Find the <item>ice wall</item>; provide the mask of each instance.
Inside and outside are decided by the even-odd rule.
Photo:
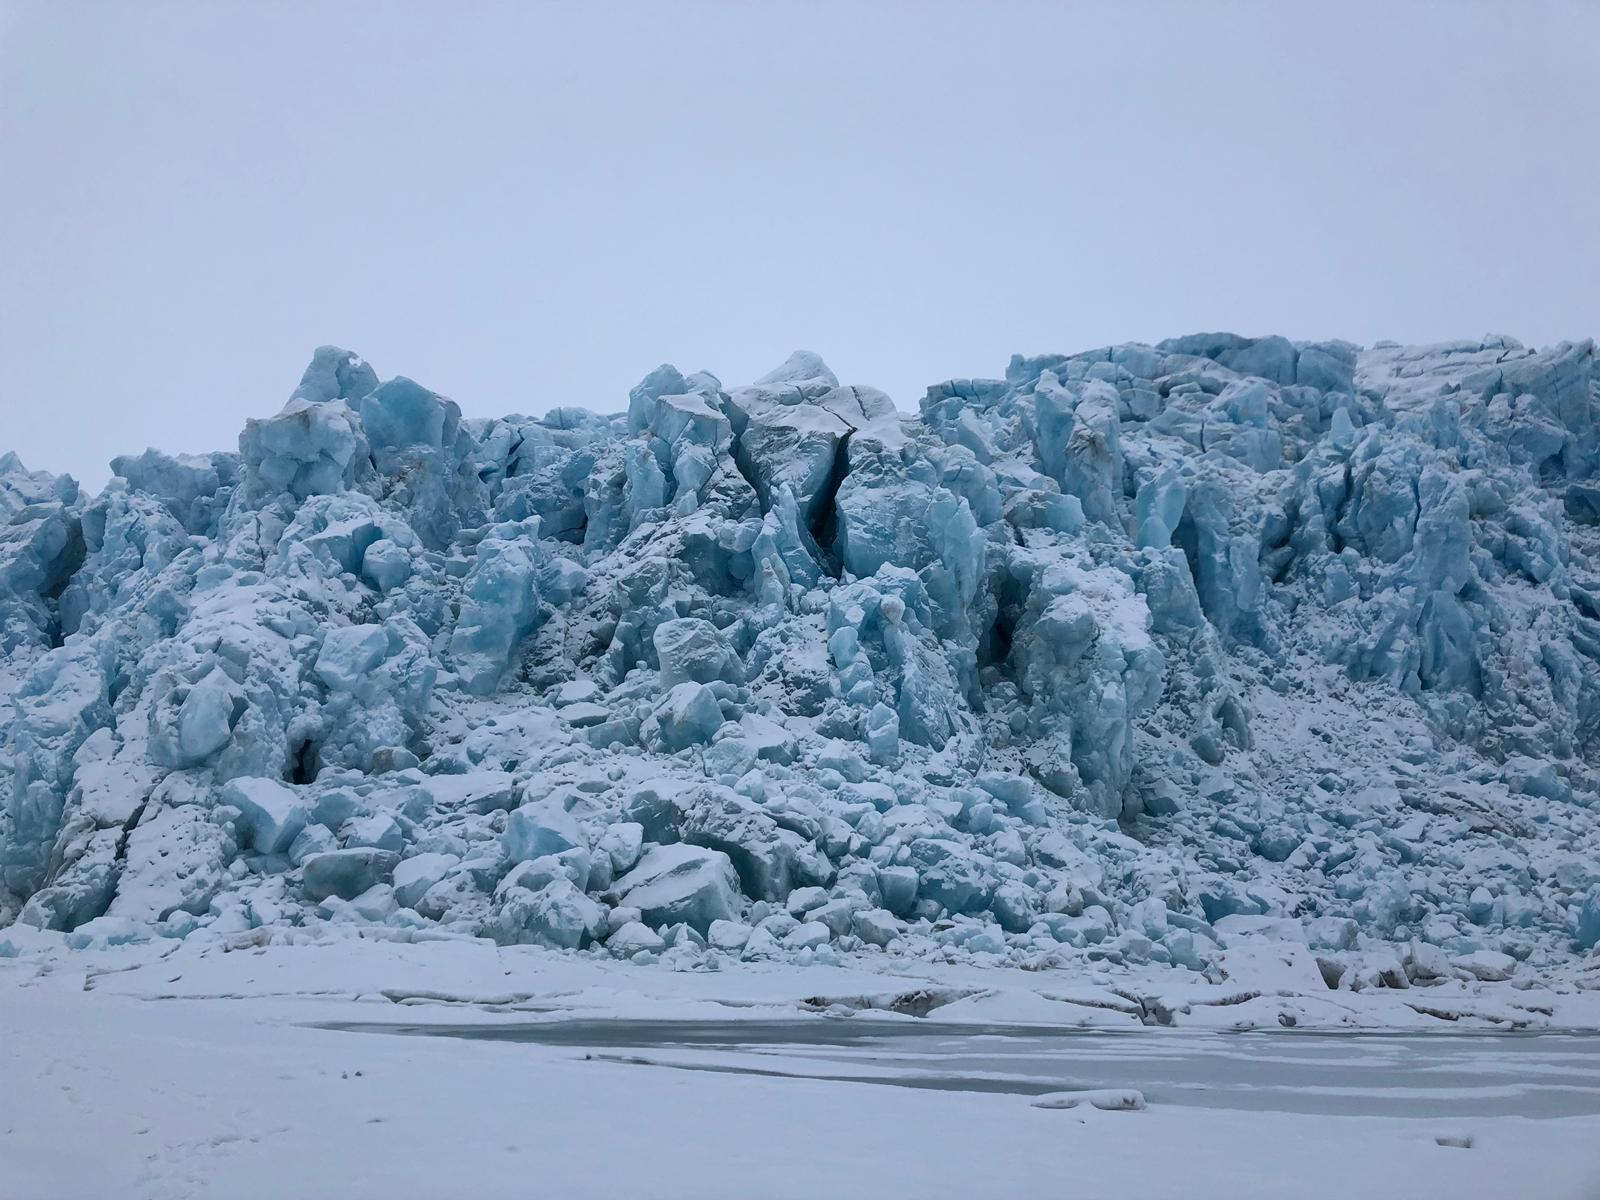
[[[1285,920],[1357,986],[1372,955],[1413,943],[1550,965],[1594,945],[1600,904],[1595,803],[1600,656],[1600,442],[1593,343],[1529,351],[1507,337],[1416,348],[1209,335],[1011,361],[1004,376],[931,386],[913,418],[804,351],[745,387],[663,365],[631,391],[625,413],[465,419],[455,402],[335,347],[320,348],[282,413],[247,423],[236,454],[121,456],[102,495],[0,458],[0,917],[92,937],[198,936],[353,920],[636,956],[827,956],[878,949],[1010,960],[1067,952],[1208,970],[1219,920]]]

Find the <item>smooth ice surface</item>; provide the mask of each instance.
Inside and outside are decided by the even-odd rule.
[[[479,938],[696,972],[776,961],[825,967],[855,957],[1054,970],[1156,970],[1219,987],[1266,954],[1286,991],[1434,995],[1451,986],[1587,985],[1600,929],[1600,478],[1599,375],[1591,341],[1531,351],[1506,336],[1414,347],[1207,334],[1011,360],[1001,377],[934,384],[912,418],[804,350],[748,385],[661,365],[605,415],[558,407],[542,417],[464,418],[457,402],[337,347],[320,347],[283,411],[248,422],[235,453],[123,455],[101,494],[0,457],[0,923],[85,948],[149,939],[311,938],[350,926],[384,938]]]

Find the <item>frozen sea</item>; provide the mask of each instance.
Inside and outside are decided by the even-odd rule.
[[[549,1197],[710,1198],[1175,1197],[1224,1200],[1381,1196],[1420,1200],[1593,1200],[1600,1195],[1600,1047],[1591,992],[1429,989],[1425,1000],[1380,994],[1351,1001],[1271,990],[1234,1004],[1176,1003],[1174,1027],[1149,1027],[1108,987],[1022,972],[755,966],[715,973],[683,973],[476,943],[382,944],[354,937],[337,945],[204,947],[187,944],[0,959],[0,1196],[7,1200],[225,1200]],[[1138,1111],[1036,1107],[1045,1096],[1141,1092]]]
[[[1600,1115],[1600,1035],[1589,1031],[1436,1034],[1156,1031],[1098,1032],[1019,1025],[971,1025],[858,1017],[791,1021],[548,1020],[511,1024],[344,1024],[340,1029],[542,1045],[582,1052],[585,1059],[647,1067],[1028,1097],[1060,1092],[1136,1088],[1150,1104],[1333,1116],[1557,1118]]]

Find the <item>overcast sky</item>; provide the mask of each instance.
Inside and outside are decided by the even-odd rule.
[[[243,419],[280,408],[316,345],[333,341],[455,398],[469,416],[541,411],[560,403],[619,410],[631,385],[662,360],[744,383],[802,346],[820,352],[845,381],[878,385],[911,410],[927,384],[949,376],[999,374],[1010,353],[1071,350],[1217,328],[1300,337],[1425,340],[1503,331],[1538,344],[1600,332],[1600,4],[1184,4],[1154,7],[1041,4],[544,7],[529,3],[0,3],[0,448],[99,487],[111,456],[153,445],[180,452],[234,447]]]

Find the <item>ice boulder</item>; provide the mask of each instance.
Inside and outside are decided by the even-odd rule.
[[[304,891],[310,900],[319,901],[332,897],[353,900],[375,885],[389,878],[399,860],[399,855],[393,851],[365,847],[336,850],[312,855],[301,866]]]
[[[537,581],[546,556],[538,542],[539,523],[536,517],[519,524],[494,525],[478,543],[475,560],[466,582],[461,609],[449,647],[464,689],[475,695],[490,695],[498,685],[520,641],[537,627],[540,601]]]
[[[652,638],[660,666],[663,687],[669,689],[686,682],[705,684],[721,679],[733,684],[743,682],[743,666],[722,633],[708,621],[697,618],[680,618],[663,622],[655,627]]]
[[[456,855],[442,852],[424,852],[399,862],[393,870],[392,879],[395,898],[402,907],[414,908],[430,888],[441,881],[460,860]]]
[[[994,888],[994,880],[989,866],[980,855],[954,841],[937,838],[919,838],[910,845],[911,862],[918,874],[918,895],[953,913],[975,913],[987,907]]]
[[[214,667],[188,691],[177,711],[177,753],[174,757],[175,765],[186,766],[202,763],[225,748],[232,738],[233,727],[244,704],[243,690],[220,665]]]
[[[892,400],[874,389],[842,385],[816,354],[798,350],[781,366],[750,385],[730,390],[725,404],[738,439],[736,453],[753,481],[762,503],[770,509],[779,493],[787,493],[796,504],[810,535],[822,534],[834,493],[845,473],[850,435],[875,422],[893,422],[897,417]]]
[[[576,949],[586,940],[597,935],[603,928],[604,914],[599,905],[581,892],[567,879],[557,879],[547,883],[536,892],[522,887],[509,888],[499,899],[499,907],[487,930],[501,944],[530,943],[556,949]]]
[[[547,799],[526,804],[511,813],[501,841],[510,862],[518,862],[561,853],[567,850],[587,845],[587,841],[574,817],[557,800]]]
[[[683,682],[671,688],[656,707],[652,715],[656,741],[664,752],[673,753],[697,744],[709,742],[726,720],[715,693],[709,686],[694,682]]]
[[[276,417],[248,420],[238,443],[243,464],[242,496],[248,503],[260,503],[282,493],[299,502],[313,495],[347,490],[370,472],[369,450],[358,417],[342,399],[318,402],[302,398],[292,399]]]
[[[71,477],[28,471],[14,453],[0,454],[0,652],[15,656],[11,661],[18,670],[26,662],[19,650],[47,649],[61,631],[60,613],[53,611],[52,597],[61,593],[85,559],[86,541],[82,526],[82,501],[77,484]]]
[[[758,899],[781,900],[799,886],[831,883],[833,870],[825,856],[818,852],[812,842],[791,828],[785,828],[759,804],[725,787],[709,786],[678,802],[676,817],[678,835],[685,841],[724,852],[733,864],[745,894]]]
[[[129,488],[159,498],[190,534],[203,534],[212,528],[237,477],[238,461],[236,456],[223,453],[204,455],[169,455],[148,448],[143,454],[136,456],[123,455],[112,459],[113,474],[126,480]]]
[[[371,365],[360,356],[337,346],[325,345],[316,349],[292,398],[319,404],[335,400],[358,401],[378,385],[378,377]]]
[[[330,690],[353,692],[359,684],[386,656],[388,649],[388,634],[380,624],[364,624],[330,630],[325,636],[315,664],[316,674]]]
[[[203,914],[216,896],[232,878],[228,869],[238,850],[229,831],[198,805],[187,805],[147,811],[139,825],[129,834],[124,851],[124,865],[107,915],[151,924],[165,920],[175,913]]]
[[[624,905],[639,909],[645,922],[653,927],[685,923],[704,935],[715,920],[735,921],[739,912],[738,879],[726,854],[716,850],[683,844],[649,847],[638,864],[612,886]]]
[[[386,501],[406,512],[408,523],[428,548],[438,550],[449,545],[465,521],[481,523],[488,497],[476,469],[476,447],[469,431],[462,427],[459,406],[403,376],[381,383],[361,399],[358,411],[373,455],[376,480]]]
[[[851,932],[864,943],[887,948],[900,934],[902,929],[900,921],[888,910],[880,908],[860,910],[852,915]]]
[[[1595,949],[1600,943],[1600,883],[1589,890],[1578,912],[1576,939],[1579,948],[1586,951]]]
[[[262,778],[241,778],[230,781],[222,790],[220,799],[241,812],[241,843],[263,854],[281,854],[286,852],[307,821],[307,807],[302,795],[289,786],[275,780]]]
[[[607,948],[620,957],[629,957],[642,951],[658,955],[665,947],[664,939],[655,931],[639,921],[631,921],[621,927],[606,940]]]

